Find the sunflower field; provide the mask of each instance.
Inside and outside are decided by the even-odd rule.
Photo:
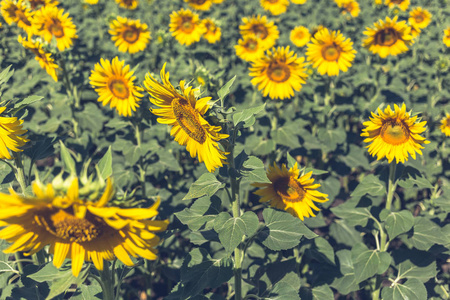
[[[450,299],[450,0],[0,0],[0,299],[107,299],[186,299],[359,300],[370,299],[401,300]]]

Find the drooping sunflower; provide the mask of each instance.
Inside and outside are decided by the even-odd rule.
[[[410,0],[385,0],[385,5],[386,5],[390,8],[392,8],[396,6],[400,8],[402,11],[406,11],[408,9],[410,2]]]
[[[133,10],[137,8],[138,4],[138,0],[116,0],[116,4],[117,2],[121,8],[122,7],[126,9]]]
[[[447,136],[450,136],[450,114],[448,113],[446,113],[446,116],[442,119],[441,120],[441,124],[440,128],[442,132],[443,133]]]
[[[342,13],[344,15],[349,14],[353,17],[357,17],[358,16],[360,12],[360,8],[359,3],[355,0],[337,0],[336,2],[338,5],[342,10],[341,14]]]
[[[33,24],[37,30],[37,34],[42,36],[45,41],[49,43],[54,38],[56,39],[58,51],[62,51],[72,46],[73,42],[73,39],[77,38],[76,31],[76,27],[73,23],[71,17],[69,17],[69,13],[64,14],[64,10],[52,5],[44,6],[37,11],[36,12],[33,20]]]
[[[260,0],[260,3],[263,8],[264,9],[269,11],[274,15],[279,15],[285,12],[290,3],[289,0]]]
[[[426,27],[430,24],[432,15],[431,14],[428,10],[424,9],[421,8],[423,7],[416,7],[410,12],[410,16],[408,20],[411,25],[421,29]]]
[[[153,114],[160,117],[156,120],[160,123],[170,125],[171,129],[170,133],[180,145],[185,146],[191,157],[198,157],[199,162],[205,162],[205,165],[209,172],[213,172],[217,167],[222,167],[226,159],[226,153],[219,148],[218,141],[228,137],[228,135],[219,133],[223,129],[219,126],[212,126],[203,118],[210,106],[208,102],[212,97],[207,97],[196,99],[194,94],[199,90],[185,85],[185,81],[180,82],[181,93],[176,90],[169,81],[169,73],[165,73],[165,63],[160,73],[162,84],[147,73],[144,83],[148,93],[151,95],[150,101],[160,108],[151,110]]]
[[[212,0],[184,0],[188,5],[194,9],[199,10],[205,11],[209,10],[213,2]]]
[[[291,30],[290,35],[290,39],[293,44],[298,47],[302,47],[306,45],[310,40],[311,39],[311,35],[307,27],[302,26],[298,26]]]
[[[199,20],[199,16],[195,13],[188,9],[181,9],[176,12],[174,11],[170,16],[170,30],[175,38],[180,44],[188,46],[195,42],[198,42],[205,31],[205,27],[203,25]]]
[[[274,45],[279,36],[279,32],[276,26],[273,21],[269,22],[268,21],[266,16],[262,16],[258,15],[259,16],[253,16],[250,18],[246,17],[242,18],[243,24],[239,26],[240,30],[240,34],[244,37],[250,35],[254,36],[261,39],[262,46],[268,49]]]
[[[256,86],[260,90],[262,90],[263,96],[268,96],[272,99],[284,99],[294,97],[294,91],[300,91],[301,87],[306,81],[307,75],[305,66],[306,66],[304,57],[297,57],[297,54],[290,50],[289,47],[284,47],[272,48],[272,50],[268,50],[264,56],[256,60],[251,62],[250,75],[252,78],[251,83]]]
[[[42,68],[51,76],[53,80],[58,81],[58,76],[57,78],[56,70],[60,68],[55,62],[53,58],[51,53],[45,52],[42,45],[38,40],[32,41],[22,37],[20,35],[18,40],[22,45],[25,48],[32,51],[36,55],[35,58],[39,63]]]
[[[59,4],[59,2],[55,0],[27,0],[28,4],[29,2],[30,7],[32,10],[36,10],[42,6],[51,5],[55,5],[55,6]]]
[[[212,44],[217,42],[220,41],[221,37],[221,28],[217,26],[216,22],[209,18],[202,20],[203,26],[204,26],[206,30],[203,34],[203,36],[208,42]]]
[[[0,116],[0,159],[13,159],[8,149],[14,152],[19,152],[23,151],[21,148],[29,141],[25,134],[28,131],[22,128],[23,120],[19,120],[15,117]],[[5,111],[6,107],[0,107],[0,115]],[[2,225],[0,221],[0,228]]]
[[[321,211],[313,202],[323,203],[329,200],[327,195],[316,190],[322,185],[315,183],[312,177],[312,171],[300,177],[300,171],[296,163],[289,171],[283,163],[281,169],[275,164],[268,167],[267,176],[271,183],[253,183],[252,185],[262,188],[255,192],[255,194],[261,196],[260,202],[269,202],[270,206],[286,211],[294,216],[299,218],[303,221],[305,217],[307,218],[316,216],[314,211]]]
[[[151,38],[151,33],[148,28],[148,25],[139,21],[141,20],[131,20],[118,16],[116,20],[112,20],[110,24],[110,28],[109,32],[112,36],[111,38],[120,52],[128,52],[132,54],[144,50],[149,42]]]
[[[406,21],[397,22],[398,16],[396,16],[392,19],[387,16],[385,21],[381,20],[374,23],[374,28],[367,27],[364,33],[367,37],[363,42],[363,46],[369,49],[372,53],[377,54],[381,57],[384,58],[390,55],[395,56],[404,52],[408,51],[408,47],[413,43],[413,38],[410,33],[411,29],[406,23]]]
[[[236,55],[240,57],[242,59],[248,61],[253,61],[263,56],[264,56],[264,51],[268,49],[262,46],[262,44],[261,39],[258,38],[254,36],[247,36],[238,41],[238,45],[235,45]]]
[[[356,52],[352,47],[353,43],[348,37],[347,39],[338,31],[330,31],[327,29],[323,29],[316,34],[311,40],[311,42],[307,45],[308,49],[306,53],[307,59],[313,63],[313,67],[318,68],[318,72],[323,75],[326,74],[329,76],[335,76],[339,75],[339,71],[347,72],[349,67],[351,67],[351,63],[354,59]]]
[[[15,1],[11,0],[3,0],[0,7],[1,13],[7,24],[17,23],[17,26],[23,29],[29,35],[33,35],[35,32],[32,21],[34,13],[28,8],[26,3],[22,0]]]
[[[450,47],[450,27],[448,27],[448,28],[444,30],[443,43],[448,47]]]
[[[35,197],[28,197],[16,194],[13,190],[10,194],[0,194],[2,200],[0,204],[0,226],[6,226],[0,233],[0,238],[14,243],[3,252],[12,253],[23,250],[27,256],[37,252],[45,246],[50,244],[49,252],[54,254],[53,263],[59,269],[66,258],[70,258],[72,263],[72,272],[74,276],[78,276],[85,260],[92,262],[98,270],[103,270],[104,260],[112,260],[116,257],[127,266],[135,265],[129,256],[142,257],[149,260],[155,260],[157,256],[157,250],[153,248],[158,245],[160,240],[154,233],[164,231],[168,226],[168,221],[149,220],[158,214],[159,199],[153,206],[146,208],[134,208],[124,209],[116,207],[105,207],[114,195],[112,184],[109,178],[102,196],[96,201],[80,199],[78,179],[74,178],[66,194],[57,193],[50,184],[45,187],[41,187],[36,183],[32,184]]]
[[[125,61],[119,61],[119,57],[116,57],[111,61],[101,58],[100,63],[95,64],[95,70],[91,70],[91,74],[89,78],[90,83],[99,95],[98,102],[102,102],[103,106],[110,104],[110,108],[116,108],[117,114],[127,117],[132,115],[132,111],[136,111],[136,107],[140,107],[138,103],[143,96],[140,92],[142,88],[135,86],[133,82],[135,79],[129,65],[124,66]]]
[[[393,111],[389,105],[385,108],[384,112],[379,108],[376,114],[372,112],[370,120],[363,123],[365,127],[361,136],[365,137],[364,142],[371,144],[367,146],[370,155],[377,156],[377,160],[387,157],[389,164],[394,158],[397,163],[407,161],[410,154],[414,160],[416,157],[416,152],[422,156],[421,148],[422,150],[424,145],[430,142],[420,135],[426,130],[426,121],[417,122],[418,116],[411,117],[410,113],[406,112],[406,107],[403,103],[400,109],[395,103]]]

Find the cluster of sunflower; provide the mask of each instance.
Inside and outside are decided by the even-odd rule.
[[[260,0],[260,3],[263,8],[263,9],[267,10],[273,15],[279,15],[285,12],[290,4],[290,2],[301,5],[306,3],[308,1],[306,0],[274,0]]]

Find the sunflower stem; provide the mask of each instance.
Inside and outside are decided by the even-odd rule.
[[[299,275],[300,273],[300,265],[302,257],[300,253],[300,251],[298,247],[296,247],[293,249],[293,253],[295,260],[295,270]]]
[[[15,252],[15,254],[14,254],[17,264],[18,270],[20,274],[23,274],[23,266],[21,261],[21,257],[19,252]]]
[[[25,177],[24,168],[22,160],[21,154],[17,152],[14,152],[15,169],[15,173],[14,171],[17,181],[18,181],[22,191],[22,194],[25,195],[26,188],[27,186],[27,182]]]
[[[115,275],[110,272],[110,266],[109,262],[105,261],[104,267],[101,271],[99,270],[101,282],[102,292],[103,299],[115,299],[114,296],[114,285],[111,277]]]
[[[144,199],[146,196],[146,187],[145,180],[146,174],[144,165],[144,161],[142,155],[139,159],[139,163],[138,167],[139,169],[139,178],[142,189],[142,195]],[[143,132],[141,131],[140,124],[140,119],[138,119],[133,123],[135,130],[135,136],[138,149],[139,148],[141,147]]]
[[[46,262],[46,258],[44,253],[44,249],[39,250],[36,254],[35,253],[37,261],[39,266],[43,266]]]
[[[397,183],[395,179],[396,167],[397,166],[395,161],[392,161],[389,166],[389,175],[388,190],[387,195],[386,204],[385,208],[390,211],[391,210],[394,193],[396,189]],[[388,242],[388,237],[383,228],[380,228],[380,238],[381,242],[380,251],[386,251],[389,243]]]

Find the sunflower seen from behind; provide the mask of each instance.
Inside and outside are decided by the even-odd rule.
[[[116,0],[116,3],[119,4],[120,7],[131,10],[135,10],[136,9],[138,5],[138,1],[136,0]]]
[[[265,49],[268,49],[275,45],[275,43],[279,36],[279,32],[276,26],[273,21],[268,21],[266,16],[259,16],[246,17],[242,18],[243,24],[239,26],[241,37],[254,36],[261,39],[262,47],[265,47]]]
[[[302,57],[297,57],[297,54],[290,50],[289,47],[280,47],[267,50],[265,55],[251,62],[250,75],[252,78],[251,83],[261,90],[264,97],[268,96],[272,99],[280,99],[282,100],[290,98],[294,96],[294,91],[300,91],[302,84],[306,83],[306,79],[307,77],[305,59]]]
[[[44,6],[36,12],[33,20],[33,24],[36,28],[38,35],[42,36],[44,40],[49,44],[54,37],[56,39],[58,51],[62,51],[71,47],[74,39],[78,37],[76,33],[76,27],[69,16],[69,13],[64,14],[64,9],[60,9],[55,6],[50,5],[48,6]]]
[[[289,0],[260,0],[260,3],[263,8],[263,9],[267,10],[273,15],[279,15],[286,12],[287,8],[290,4]]]
[[[313,67],[317,68],[319,73],[323,75],[326,74],[329,76],[338,76],[340,71],[347,72],[349,67],[351,67],[351,63],[354,59],[356,52],[352,47],[353,43],[348,37],[347,39],[338,31],[331,31],[325,28],[326,29],[321,30],[312,38],[310,43],[307,46],[308,48],[306,53],[308,60],[313,63]]]
[[[197,157],[200,163],[204,162],[206,167],[209,172],[213,172],[217,167],[222,167],[226,160],[226,153],[219,148],[219,141],[228,137],[228,135],[220,133],[223,127],[210,125],[204,116],[210,107],[209,101],[212,97],[204,97],[196,100],[195,94],[199,90],[186,85],[185,81],[180,81],[180,91],[177,91],[169,81],[169,73],[165,71],[165,63],[160,73],[162,84],[147,73],[144,83],[146,89],[150,96],[150,102],[159,108],[150,111],[158,117],[157,121],[162,124],[168,124],[171,128],[170,133],[180,145],[185,146],[187,150],[192,158]]]
[[[203,24],[201,23],[197,14],[188,9],[181,9],[176,12],[174,11],[170,16],[170,30],[175,38],[180,44],[189,46],[194,43],[199,41],[203,34],[206,30]]]
[[[147,24],[139,22],[141,20],[133,20],[125,18],[119,16],[114,20],[110,24],[110,28],[109,33],[111,34],[111,38],[120,52],[127,52],[133,54],[145,50],[151,38],[151,33],[149,29]]]
[[[204,38],[211,44],[217,43],[221,38],[221,29],[214,20],[208,18],[201,21],[205,29],[205,31],[203,34],[203,38]]]
[[[253,61],[263,56],[264,56],[264,51],[268,49],[262,46],[262,40],[254,36],[247,36],[238,41],[238,45],[233,46],[235,47],[236,55],[242,59],[248,61]]]
[[[267,176],[271,183],[253,183],[252,185],[261,188],[254,193],[262,198],[258,201],[262,203],[268,202],[270,206],[286,211],[292,215],[299,218],[303,221],[305,218],[314,217],[316,212],[321,211],[314,202],[323,203],[328,201],[328,195],[320,192],[317,190],[321,185],[313,182],[312,171],[306,174],[300,176],[300,172],[297,163],[288,170],[283,163],[280,169],[274,162],[274,165],[269,167],[267,171]]]
[[[212,0],[184,0],[184,2],[188,3],[189,6],[194,9],[199,10],[206,11],[210,9],[213,2]]]
[[[398,16],[395,16],[393,19],[386,17],[385,21],[381,20],[374,23],[373,27],[367,27],[365,32],[363,33],[368,37],[363,40],[363,46],[373,53],[378,54],[381,58],[385,58],[390,55],[395,56],[409,50],[408,48],[413,42],[413,37],[411,34],[411,28],[406,23],[406,21],[397,22]]]
[[[303,47],[310,41],[311,37],[311,35],[307,27],[302,26],[298,26],[291,30],[290,35],[290,39],[293,44],[298,47]]]
[[[139,92],[143,89],[134,85],[135,76],[133,76],[134,72],[130,70],[130,65],[125,65],[125,61],[120,61],[118,57],[116,57],[111,61],[101,58],[100,63],[95,64],[95,69],[91,71],[89,79],[92,86],[99,95],[98,102],[102,102],[102,105],[105,106],[109,104],[111,108],[115,108],[118,114],[127,117],[131,116],[138,106],[140,99],[143,95]]]
[[[416,7],[410,12],[410,16],[408,20],[410,25],[421,29],[422,29],[427,27],[431,22],[431,17],[432,17],[431,13],[427,10],[422,8],[423,7]]]
[[[8,194],[0,194],[2,200],[0,204],[0,225],[5,226],[0,232],[0,238],[13,244],[3,252],[10,253],[21,251],[27,256],[37,253],[46,245],[50,245],[49,252],[54,254],[53,265],[59,269],[66,258],[70,258],[73,276],[78,276],[85,261],[92,262],[98,270],[103,270],[105,260],[110,261],[116,258],[126,265],[131,267],[135,265],[130,257],[142,257],[149,260],[155,260],[157,256],[157,250],[153,248],[159,245],[160,238],[154,233],[164,231],[169,223],[165,221],[152,220],[158,213],[159,200],[152,206],[148,208],[120,208],[105,205],[115,196],[111,181],[108,177],[103,194],[93,201],[85,199],[80,193],[78,178],[75,178],[66,192],[55,190],[51,184],[44,187],[34,182],[33,187],[34,197],[22,196],[12,191]]]
[[[13,158],[10,151],[15,152],[20,152],[24,151],[21,148],[29,141],[25,134],[28,131],[22,128],[23,120],[20,120],[15,117],[8,117],[3,115],[7,107],[0,107],[0,159],[11,159]],[[0,221],[0,228],[2,225]]]
[[[419,121],[417,116],[411,116],[411,112],[406,112],[406,107],[403,103],[401,107],[394,104],[394,111],[389,105],[382,111],[379,107],[376,113],[371,113],[370,120],[363,123],[364,127],[362,135],[365,143],[370,143],[367,147],[370,155],[376,156],[378,161],[386,156],[389,163],[395,159],[397,163],[401,162],[403,163],[408,160],[409,154],[415,160],[417,152],[421,156],[424,145],[430,142],[420,135],[426,130],[426,121]]]

